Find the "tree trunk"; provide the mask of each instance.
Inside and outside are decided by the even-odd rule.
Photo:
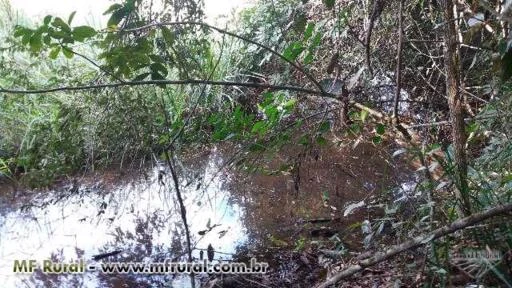
[[[467,162],[465,148],[466,136],[463,109],[463,103],[460,91],[460,71],[459,44],[457,43],[456,24],[454,17],[454,10],[455,6],[452,0],[444,0],[445,29],[445,59],[446,81],[446,90],[450,113],[450,118],[452,126],[452,132],[455,168],[454,174],[455,178],[455,193],[460,206],[460,210],[465,217],[471,214],[471,209],[467,177]]]

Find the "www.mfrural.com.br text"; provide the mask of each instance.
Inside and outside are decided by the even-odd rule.
[[[157,274],[179,274],[202,273],[225,274],[259,274],[266,273],[268,268],[268,263],[262,262],[258,262],[253,257],[248,264],[239,262],[220,262],[213,263],[206,260],[193,263],[167,261],[156,263],[132,262],[123,262],[95,263],[89,264],[82,260],[67,263],[61,262],[54,262],[50,260],[36,261],[38,260],[14,260],[13,269],[13,273],[32,273],[38,270],[44,273],[50,274],[69,273],[76,273],[97,272],[109,274],[122,273]]]

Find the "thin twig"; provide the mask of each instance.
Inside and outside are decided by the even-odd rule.
[[[163,85],[161,84],[170,85],[204,84],[210,85],[225,86],[238,86],[256,88],[260,88],[276,90],[286,90],[307,93],[313,95],[317,95],[325,97],[336,98],[335,94],[305,88],[296,86],[282,85],[275,85],[263,83],[238,82],[226,81],[217,81],[197,79],[187,79],[183,80],[157,80],[135,81],[100,84],[89,85],[69,86],[65,86],[50,88],[46,88],[28,90],[10,89],[0,88],[0,93],[23,94],[40,94],[63,91],[74,91],[107,88],[114,88],[126,86]]]

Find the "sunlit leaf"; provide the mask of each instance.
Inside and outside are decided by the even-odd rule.
[[[307,26],[304,33],[304,40],[306,41],[312,36],[315,26],[316,25],[312,22],[309,22],[307,25]]]
[[[68,47],[63,47],[62,51],[66,58],[68,58],[68,59],[73,57],[74,55],[74,54],[70,48]]]
[[[370,113],[366,110],[361,110],[360,112],[360,116],[359,114],[361,122],[365,123],[364,122],[366,121],[367,117],[369,114]]]
[[[59,46],[54,47],[51,51],[50,50],[49,56],[51,59],[55,59],[57,58],[59,53],[61,49],[61,47]]]

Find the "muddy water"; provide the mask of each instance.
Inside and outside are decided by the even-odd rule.
[[[320,243],[335,235],[339,245],[351,249],[360,249],[360,234],[353,224],[377,216],[363,208],[344,216],[346,206],[361,201],[369,205],[374,196],[397,185],[403,177],[403,169],[391,161],[386,150],[369,144],[361,144],[356,147],[332,147],[305,150],[299,147],[288,147],[277,154],[260,155],[255,165],[266,168],[266,172],[248,173],[226,168],[224,164],[234,152],[214,149],[194,155],[187,155],[178,165],[182,192],[184,196],[196,259],[211,244],[216,251],[215,260],[228,261],[236,254],[235,259],[254,256],[261,261],[269,261],[273,272],[278,273],[282,279],[279,285],[317,281],[323,274],[312,267],[313,257],[302,254],[297,262],[297,254],[288,251],[302,251],[307,243]],[[94,255],[116,251],[120,253],[101,261],[120,262],[157,262],[166,259],[185,261],[185,239],[178,206],[168,172],[163,178],[163,182],[158,180],[159,171],[166,171],[164,166],[156,165],[141,175],[134,173],[122,176],[112,171],[75,179],[48,191],[17,191],[14,200],[11,193],[5,193],[0,203],[0,280],[3,287],[162,287],[171,283],[174,287],[189,287],[189,278],[170,275],[113,275],[90,272],[83,274],[44,274],[39,272],[22,275],[12,273],[14,260],[28,259],[66,261],[85,258],[90,264]]]

